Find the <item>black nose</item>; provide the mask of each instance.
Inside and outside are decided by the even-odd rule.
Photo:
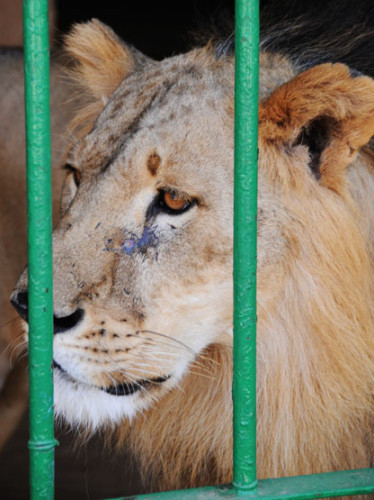
[[[10,301],[12,305],[16,310],[19,315],[26,321],[28,320],[28,293],[26,292],[19,292],[18,294],[14,293],[11,297]]]
[[[84,314],[84,310],[79,308],[71,314],[67,316],[61,317],[56,317],[54,314],[54,334],[64,333],[69,330],[78,325],[83,318]]]
[[[61,317],[53,316],[54,322],[54,333],[56,334],[65,332],[69,330],[78,325],[79,322],[83,319],[84,315],[84,309],[78,308],[70,315]],[[26,321],[28,320],[28,291],[24,292],[20,292],[16,294],[13,294],[10,300],[11,303],[21,317]]]

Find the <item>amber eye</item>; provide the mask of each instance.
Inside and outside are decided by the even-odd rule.
[[[178,193],[174,192],[166,192],[166,191],[162,193],[163,197],[163,201],[167,208],[174,211],[180,211],[185,209],[190,203],[189,201],[184,198],[181,197]]]
[[[160,213],[165,213],[169,215],[176,216],[181,214],[187,211],[195,205],[198,204],[197,198],[191,198],[184,194],[178,192],[177,190],[168,189],[166,190],[160,190],[159,193],[148,208],[146,216],[147,220],[148,218],[156,216]]]

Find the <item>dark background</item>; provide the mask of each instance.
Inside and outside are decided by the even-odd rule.
[[[219,18],[226,18],[233,15],[234,9],[234,0],[191,0],[168,2],[162,0],[153,2],[117,0],[105,0],[93,3],[76,0],[57,0],[57,23],[59,33],[66,33],[73,22],[80,21],[86,21],[94,17],[108,24],[127,42],[131,43],[149,56],[158,59],[188,50],[191,44],[190,31],[205,27]]]
[[[61,40],[62,33],[66,33],[74,22],[83,22],[95,17],[108,24],[127,42],[131,43],[148,56],[159,59],[188,50],[193,44],[193,33],[200,33],[212,26],[219,27],[223,34],[229,34],[233,25],[234,0],[181,0],[173,2],[162,0],[154,1],[104,0],[95,3],[81,0],[57,0],[57,39]],[[363,22],[373,26],[373,1],[367,0],[260,0],[263,24],[279,22],[282,18],[292,19],[307,15],[312,19],[318,17],[326,20],[320,24],[327,29],[332,25],[342,25]]]

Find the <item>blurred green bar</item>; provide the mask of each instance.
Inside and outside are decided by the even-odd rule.
[[[172,500],[292,500],[306,500],[347,495],[370,494],[374,493],[374,469],[358,469],[360,470],[342,471],[283,478],[259,480],[258,487],[255,492],[249,491],[245,493],[238,491],[230,486],[223,486],[199,488],[136,496],[128,497],[128,500],[155,500],[159,499]],[[126,500],[125,496],[111,500]]]
[[[256,464],[256,275],[257,253],[257,178],[258,132],[259,58],[259,0],[236,0],[235,21],[235,157],[234,202],[234,352],[233,397],[234,401],[233,432],[234,443],[233,458],[233,487],[239,491],[249,491],[257,489]]]
[[[54,499],[54,445],[52,357],[53,318],[52,291],[52,215],[50,122],[49,101],[49,59],[48,0],[23,0],[24,22],[25,94],[26,129],[28,235],[29,323],[30,419],[30,483],[32,500]]]

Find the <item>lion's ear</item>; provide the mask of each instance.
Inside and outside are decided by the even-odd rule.
[[[71,32],[65,37],[65,49],[73,58],[77,64],[73,71],[76,80],[90,91],[94,98],[101,99],[105,102],[125,77],[147,62],[148,58],[132,47],[127,45],[107,26],[96,19],[88,22],[74,25]]]
[[[259,116],[260,124],[260,133],[264,140],[280,146],[284,145],[288,150],[301,145],[309,148],[309,164],[315,176],[322,184],[337,191],[344,183],[346,167],[354,160],[359,149],[367,143],[374,134],[374,82],[371,78],[352,73],[344,64],[323,64],[305,71],[277,89],[260,108]]]

